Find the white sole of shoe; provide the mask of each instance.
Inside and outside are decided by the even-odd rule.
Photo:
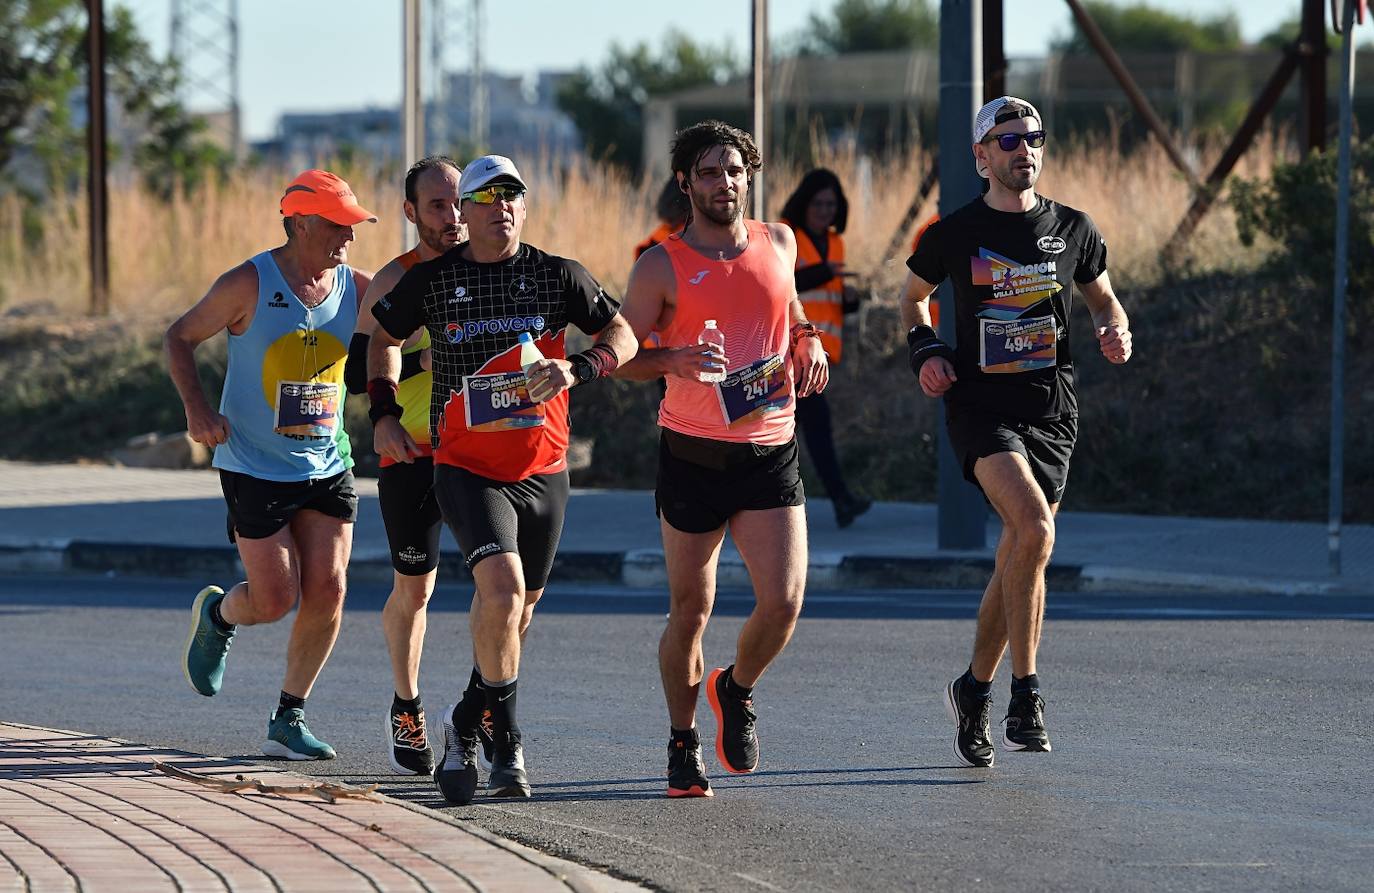
[[[385,751],[389,762],[396,774],[412,776],[433,774],[431,772],[422,772],[412,770],[400,764],[395,757],[395,747],[391,729],[391,724],[389,715],[384,721],[384,730]]]
[[[295,761],[313,761],[321,758],[296,752],[279,742],[272,740],[267,740],[262,747],[262,751],[265,755]]]
[[[210,585],[201,590],[193,601],[192,610],[192,618],[190,630],[181,653],[181,658],[183,673],[188,685],[199,695],[210,697],[214,695],[206,695],[196,688],[192,680],[188,661],[190,648],[194,642],[199,627],[200,617],[205,600],[214,595],[222,595],[224,591],[217,586]]]
[[[1051,752],[1052,748],[1048,741],[1042,748],[1034,747],[1014,742],[1006,736],[1005,727],[1002,742],[1004,750],[1012,752]]]
[[[986,768],[993,765],[993,759],[985,766],[972,762],[965,757],[959,747],[958,738],[960,725],[954,690],[955,681],[950,681],[945,690],[945,704],[948,715],[955,725],[955,737],[953,743],[953,754],[959,762],[966,766],[977,768]]]

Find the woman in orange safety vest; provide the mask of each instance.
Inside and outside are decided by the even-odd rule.
[[[847,224],[848,204],[838,177],[831,170],[820,168],[807,173],[784,205],[781,216],[795,232],[798,249],[795,273],[796,288],[806,316],[817,328],[831,364],[841,361],[844,313],[858,308],[847,304],[845,286],[845,250],[842,235]],[[796,414],[810,458],[832,502],[838,527],[845,528],[871,507],[871,500],[854,496],[845,483],[833,440],[830,410],[823,392],[797,399]]]

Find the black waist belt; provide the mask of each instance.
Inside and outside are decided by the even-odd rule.
[[[725,471],[746,466],[786,448],[790,444],[770,445],[722,441],[688,435],[664,428],[662,432],[663,440],[672,456],[679,460],[714,470]]]

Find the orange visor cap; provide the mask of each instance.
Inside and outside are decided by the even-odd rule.
[[[336,224],[349,226],[364,222],[377,222],[377,216],[359,205],[353,191],[343,179],[328,171],[313,169],[302,173],[294,179],[284,192],[280,205],[282,215],[318,215]]]

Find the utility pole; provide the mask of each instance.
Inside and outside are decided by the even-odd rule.
[[[488,140],[488,123],[487,94],[482,49],[484,25],[483,0],[472,0],[471,17],[470,44],[472,49],[471,90],[469,110],[469,138],[473,145],[475,153],[489,153]]]
[[[982,0],[942,0],[940,16],[939,167],[940,190],[939,213],[943,219],[980,194],[981,181],[974,169],[971,149],[973,120],[983,101]],[[978,550],[986,546],[986,508],[979,492],[964,479],[962,470],[946,436],[944,414],[938,411],[938,546],[942,549]],[[947,344],[956,345],[956,299],[952,282],[948,280],[939,289],[940,313],[939,335]]]
[[[107,140],[105,58],[105,32],[103,0],[87,0],[88,16],[87,48],[88,52],[88,116],[87,133],[88,155],[88,191],[90,298],[90,315],[105,316],[110,312],[108,243]]]
[[[750,80],[751,102],[751,128],[753,137],[760,153],[766,156],[767,150],[768,55],[767,0],[752,0],[751,29],[751,71]],[[752,217],[762,220],[765,216],[765,199],[764,176],[762,171],[754,176],[751,188],[752,196]]]

